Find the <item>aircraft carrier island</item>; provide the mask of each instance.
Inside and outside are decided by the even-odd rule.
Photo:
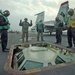
[[[71,65],[75,63],[75,52],[69,49],[61,47],[61,46],[53,44],[45,43],[31,43],[33,44],[26,43],[28,44],[23,44],[13,45],[10,50],[7,61],[4,67],[5,70],[10,73],[14,75],[24,75],[28,74],[33,75],[37,75],[33,73],[38,73],[42,72],[46,70],[51,70],[61,67],[65,68],[63,67]],[[41,74],[36,74],[39,75],[43,75]]]

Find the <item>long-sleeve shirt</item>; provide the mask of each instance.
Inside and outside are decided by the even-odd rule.
[[[30,26],[32,26],[32,21],[31,23],[24,21],[22,22],[18,25],[22,26],[22,31],[24,32],[28,32],[29,25]]]

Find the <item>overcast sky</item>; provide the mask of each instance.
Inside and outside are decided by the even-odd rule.
[[[33,22],[33,26],[35,24],[36,16],[33,16],[36,14],[40,12],[45,11],[45,21],[54,20],[57,14],[61,3],[67,1],[65,0],[0,0],[0,9],[2,9],[2,11],[7,10],[11,11],[10,12],[9,21],[11,24],[11,29],[16,30],[22,31],[21,30],[21,26],[20,28],[19,23],[20,19],[24,20],[25,17],[28,18],[29,23],[31,19]],[[71,8],[75,8],[74,5],[75,7],[75,1],[73,0],[68,0],[69,2],[69,7]]]

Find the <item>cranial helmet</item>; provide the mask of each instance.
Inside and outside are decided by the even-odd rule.
[[[56,17],[56,21],[59,21],[61,19],[58,17]]]
[[[0,13],[2,13],[2,10],[0,10]]]
[[[10,12],[7,10],[6,9],[3,13],[3,15],[8,16],[10,15]]]
[[[39,21],[42,22],[42,20]]]
[[[71,17],[74,13],[74,10],[73,9],[69,9],[68,13]]]
[[[24,20],[28,20],[26,17]]]

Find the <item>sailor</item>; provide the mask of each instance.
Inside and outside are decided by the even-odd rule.
[[[10,28],[10,24],[7,17],[11,14],[10,13],[8,10],[6,10],[2,13],[0,13],[0,24],[1,36],[1,41],[2,51],[4,52],[6,50],[8,39],[8,31],[6,31]]]
[[[37,35],[37,41],[39,41],[39,38],[41,34],[41,41],[44,41],[43,38],[44,26],[43,22],[42,21],[41,19],[36,25]]]
[[[68,13],[69,15],[68,21],[67,24],[68,29],[67,30],[67,34],[68,42],[69,46],[68,44],[67,48],[71,48],[72,46],[72,40],[73,38],[73,43],[75,48],[75,17],[74,10],[73,9],[69,9]]]
[[[54,25],[55,25],[56,35],[56,40],[55,44],[61,44],[62,40],[62,33],[63,23],[60,19],[59,17],[56,17]]]
[[[26,17],[22,23],[22,20],[20,20],[19,26],[22,26],[22,41],[24,44],[24,39],[26,35],[26,42],[28,42],[28,32],[29,26],[32,26],[32,20],[29,22],[31,23],[29,23],[27,18]]]

